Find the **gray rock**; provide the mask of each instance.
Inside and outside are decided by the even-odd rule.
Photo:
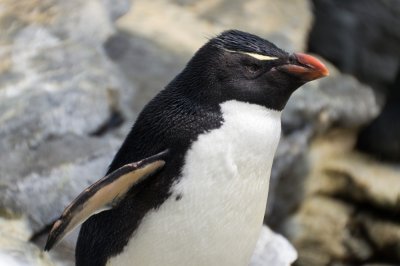
[[[108,54],[120,68],[130,82],[137,84],[138,89],[131,104],[135,111],[139,112],[144,106],[148,102],[162,89],[184,68],[186,61],[190,59],[190,55],[185,53],[179,53],[159,44],[154,39],[149,39],[137,34],[128,34],[125,32],[119,32],[106,42],[105,47]]]
[[[280,235],[275,233],[267,227],[263,226],[259,239],[257,243],[255,251],[250,262],[250,266],[288,266],[292,264],[297,258],[297,252],[289,242],[284,237]]]
[[[400,31],[398,30],[400,26],[400,5],[398,0],[361,0],[345,1],[323,0],[313,0],[316,15],[314,26],[310,34],[310,49],[333,62],[343,71],[354,75],[369,84],[383,85],[394,80],[399,63],[400,51],[398,48],[400,44]]]
[[[86,187],[104,175],[107,167],[116,151],[120,141],[113,139],[100,139],[84,137],[79,137],[75,135],[64,135],[63,138],[48,141],[32,149],[26,148],[17,150],[1,156],[3,168],[0,190],[0,209],[8,209],[15,213],[22,213],[27,216],[31,224],[32,229],[36,231],[56,219],[68,204],[74,198]]]
[[[0,265],[9,266],[54,266],[54,264],[47,254],[42,251],[35,245],[27,242],[28,239],[31,232],[26,220],[22,219],[10,219],[0,218]]]
[[[346,199],[356,204],[366,204],[384,212],[397,213],[399,209],[400,184],[398,181],[400,177],[400,165],[396,164],[384,164],[360,153],[353,151],[355,140],[355,132],[349,131],[344,131],[322,137],[316,140],[310,154],[310,161],[315,169],[310,176],[310,184],[308,187],[310,193],[321,193]]]
[[[346,265],[349,260],[359,264],[369,261],[379,262],[379,258],[386,258],[386,261],[399,262],[400,225],[397,218],[399,207],[400,186],[398,181],[400,177],[400,169],[398,165],[384,164],[353,150],[357,132],[353,130],[341,130],[333,131],[318,137],[312,141],[311,148],[307,159],[311,167],[304,183],[304,200],[283,227],[285,234],[294,245],[299,252],[298,265],[325,265],[329,263],[336,265]]]
[[[286,133],[290,133],[294,130],[304,128],[312,128],[313,133],[323,133],[332,127],[351,128],[356,128],[366,124],[378,115],[380,108],[372,89],[356,80],[355,78],[348,75],[339,73],[332,65],[328,65],[331,73],[329,77],[308,83],[293,94],[286,107],[283,113],[282,120],[283,128]]]
[[[78,1],[61,1],[55,0],[35,1],[31,0],[17,1],[5,0],[0,11],[0,29],[3,33],[0,38],[0,147],[2,151],[0,165],[1,170],[0,183],[0,208],[26,215],[31,223],[32,229],[36,231],[56,218],[67,204],[86,186],[103,175],[121,140],[109,137],[97,138],[92,135],[105,125],[116,111],[121,111],[126,118],[133,119],[135,113],[130,106],[134,95],[134,86],[127,82],[120,71],[108,58],[103,48],[103,43],[115,33],[115,29],[101,0]]]
[[[207,1],[201,1],[195,5],[201,18],[206,20],[212,23],[220,25],[224,28],[236,28],[251,32],[267,38],[278,45],[280,47],[289,51],[300,50],[304,50],[308,31],[310,27],[312,19],[309,1],[301,0],[296,0],[292,1],[288,4],[282,1],[277,1],[269,0],[265,1],[255,0],[250,1],[230,0],[218,0],[211,4]]]
[[[322,135],[335,128],[357,128],[369,122],[378,114],[380,107],[371,88],[358,82],[355,78],[338,72],[333,66],[329,65],[331,75],[327,78],[311,82],[297,90],[289,101],[282,115],[282,125],[283,133],[274,161],[271,178],[271,188],[267,211],[266,222],[274,229],[279,229],[282,221],[296,209],[304,197],[304,189],[306,177],[309,170],[308,154],[310,142],[317,136]],[[294,193],[293,188],[296,188]]]
[[[266,223],[274,229],[279,231],[283,221],[295,210],[303,199],[304,189],[303,184],[309,170],[309,166],[307,162],[307,155],[309,143],[311,136],[311,132],[310,128],[305,128],[307,129],[298,130],[287,136],[282,136],[275,156],[271,174],[270,185],[267,208],[265,219]]]
[[[308,31],[311,26],[312,18],[308,0],[292,0],[289,5],[285,2],[268,0],[234,1],[221,0],[211,1],[207,0],[197,1],[176,0],[172,1],[155,0],[153,1],[141,1],[135,2],[134,8],[118,22],[120,29],[135,35],[139,35],[181,55],[190,57],[207,39],[227,29],[235,28],[254,33],[274,41],[277,45],[290,51],[305,50]]]
[[[102,0],[102,2],[106,9],[110,15],[111,20],[115,21],[116,20],[128,12],[132,4],[132,0],[120,0],[116,1],[112,0]]]
[[[23,145],[34,146],[49,137],[55,137],[67,133],[87,135],[95,130],[108,119],[110,108],[109,94],[114,90],[129,90],[127,84],[122,80],[118,79],[119,75],[101,50],[90,49],[81,43],[77,43],[58,39],[45,28],[29,26],[19,31],[16,35],[10,50],[12,67],[4,75],[0,75],[0,101],[4,102],[0,107],[1,142],[13,148]],[[19,78],[10,81],[9,76]],[[32,45],[25,49],[28,41]]]

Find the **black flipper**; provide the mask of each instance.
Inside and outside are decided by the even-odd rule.
[[[87,188],[76,198],[70,204],[63,212],[59,219],[56,220],[50,232],[44,249],[48,251],[66,235],[76,227],[84,222],[91,216],[95,214],[112,208],[117,205],[120,201],[131,188],[138,183],[162,168],[165,164],[164,158],[168,150],[165,151],[137,162],[124,165],[108,175],[102,178]]]

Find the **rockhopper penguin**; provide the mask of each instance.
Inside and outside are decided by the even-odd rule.
[[[236,30],[229,30],[210,40],[198,50],[182,72],[144,108],[111,164],[107,175],[82,192],[65,210],[61,216],[54,224],[45,247],[47,251],[76,226],[83,223],[76,247],[76,266],[124,266],[128,265],[149,266],[184,266],[188,265],[211,266],[246,266],[249,262],[261,229],[266,205],[271,167],[281,130],[281,112],[293,92],[306,82],[328,75],[328,69],[314,57],[299,53],[289,54],[268,41],[254,35]]]

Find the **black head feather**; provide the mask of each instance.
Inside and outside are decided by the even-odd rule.
[[[183,71],[167,86],[167,90],[171,90],[185,94],[185,97],[190,98],[198,104],[218,106],[223,102],[231,100],[241,101],[265,106],[271,109],[282,110],[293,91],[305,83],[300,80],[290,77],[285,73],[278,72],[276,68],[284,64],[288,64],[291,59],[289,54],[268,41],[255,35],[237,30],[228,30],[213,38],[196,52]],[[253,54],[274,57],[270,60],[259,60],[249,54]]]
[[[245,32],[237,30],[229,30],[222,33],[218,36],[211,40],[211,44],[221,49],[232,51],[254,53],[264,55],[274,56],[281,57],[288,56],[288,53],[280,49],[274,44],[258,36]]]

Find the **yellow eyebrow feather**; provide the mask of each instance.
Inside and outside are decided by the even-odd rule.
[[[232,53],[239,53],[247,55],[252,57],[258,60],[266,61],[269,60],[277,60],[278,58],[279,57],[266,56],[268,55],[263,55],[255,53],[245,52],[238,51],[234,51],[226,49],[225,50]]]

